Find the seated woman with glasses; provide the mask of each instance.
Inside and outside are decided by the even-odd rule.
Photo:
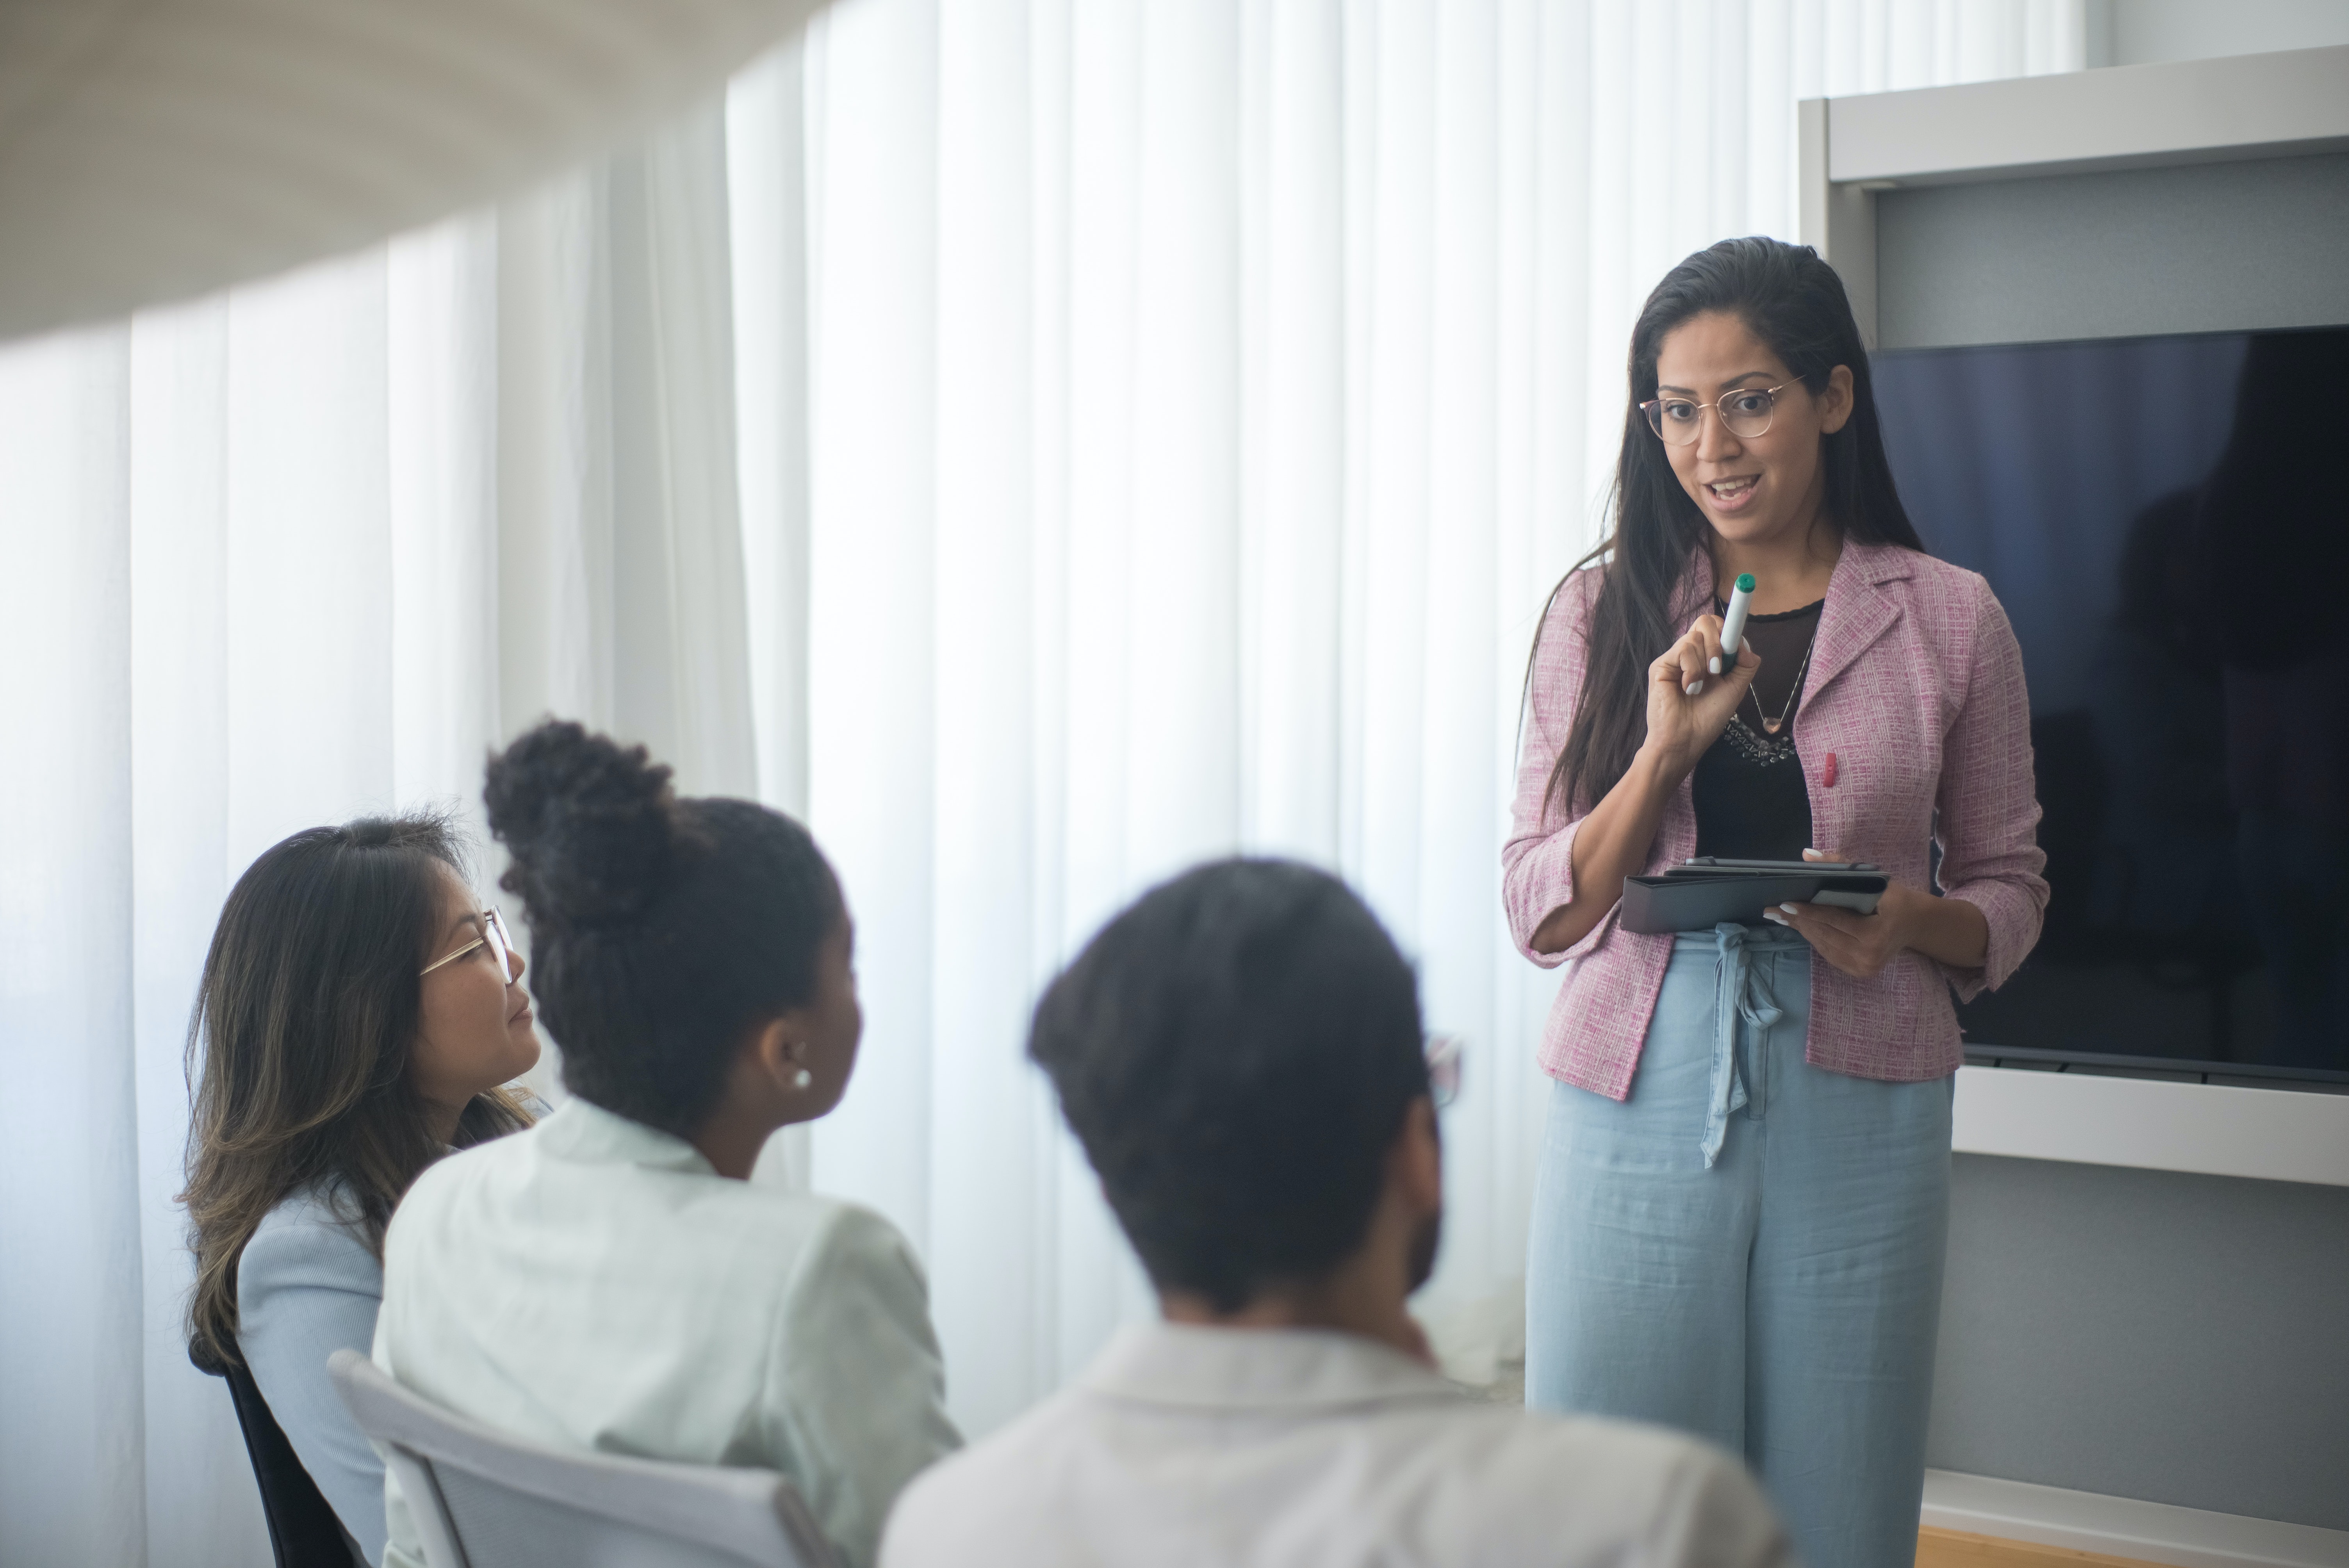
[[[457,837],[442,819],[420,816],[362,820],[296,833],[259,856],[229,893],[204,967],[189,1044],[194,1099],[186,1203],[198,1269],[188,1328],[191,1359],[217,1374],[243,1366],[358,1552],[375,1564],[384,1551],[383,1464],[352,1422],[328,1379],[326,1358],[336,1348],[367,1349],[375,1335],[385,1229],[403,1194],[422,1170],[448,1153],[528,1126],[531,1117],[506,1085],[538,1060],[531,1005],[496,912],[481,908],[463,877]]]
[[[944,1412],[942,1365],[917,1261],[893,1226],[854,1205],[747,1180],[771,1132],[828,1113],[843,1095],[861,1033],[850,917],[835,874],[802,826],[749,800],[676,798],[667,769],[571,723],[547,723],[491,762],[485,794],[492,828],[513,857],[503,885],[521,895],[533,938],[537,995],[573,1097],[529,1134],[444,1161],[416,1185],[389,1230],[376,1362],[415,1394],[492,1428],[554,1447],[781,1471],[797,1485],[816,1524],[848,1564],[869,1563],[886,1511],[907,1480],[960,1442]],[[389,1563],[423,1568],[419,1535],[395,1477],[387,1487]]]

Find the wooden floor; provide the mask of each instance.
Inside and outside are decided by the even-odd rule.
[[[1926,1527],[1920,1530],[1916,1568],[2155,1568],[2137,1560]]]

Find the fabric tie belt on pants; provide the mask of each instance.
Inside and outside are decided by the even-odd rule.
[[[1716,950],[1714,1032],[1711,1068],[1711,1088],[1702,1144],[1706,1169],[1715,1166],[1723,1148],[1729,1116],[1752,1101],[1736,1051],[1737,1025],[1741,1018],[1752,1026],[1755,1038],[1784,1016],[1753,960],[1754,953],[1806,945],[1797,934],[1773,927],[1751,927],[1738,923],[1722,923],[1708,933],[1684,933],[1679,942],[1711,944]]]

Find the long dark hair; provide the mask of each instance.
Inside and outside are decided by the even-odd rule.
[[[1614,530],[1573,571],[1604,561],[1604,576],[1587,631],[1589,658],[1574,720],[1549,779],[1547,796],[1569,814],[1598,802],[1623,777],[1645,736],[1646,670],[1677,639],[1695,607],[1678,603],[1693,552],[1711,551],[1713,531],[1682,488],[1638,406],[1657,396],[1660,347],[1669,333],[1698,315],[1717,311],[1737,316],[1816,396],[1825,392],[1837,365],[1850,368],[1854,409],[1840,429],[1823,438],[1824,513],[1848,541],[1924,548],[1899,500],[1884,448],[1867,353],[1840,278],[1813,249],[1763,237],[1724,240],[1682,261],[1653,289],[1634,325],[1629,354],[1629,391],[1614,491]]]
[[[539,1013],[562,1051],[564,1080],[573,1092],[616,1114],[690,1139],[716,1106],[749,1026],[811,1002],[816,993],[818,950],[843,916],[842,894],[831,868],[802,825],[754,801],[676,797],[667,767],[653,764],[642,746],[626,748],[572,722],[545,722],[489,763],[485,798],[491,827],[513,857],[501,885],[521,895],[531,929]]]
[[[438,934],[447,875],[464,875],[458,839],[443,817],[375,818],[297,832],[260,855],[229,893],[205,962],[186,1052],[193,1109],[185,1203],[197,1270],[188,1326],[191,1358],[212,1371],[238,1363],[237,1266],[243,1249],[268,1212],[296,1191],[316,1186],[378,1256],[392,1211],[419,1173],[445,1152],[408,1069],[421,1016],[421,970]],[[502,1089],[476,1097],[461,1113],[456,1141],[464,1147],[529,1125],[529,1114]]]

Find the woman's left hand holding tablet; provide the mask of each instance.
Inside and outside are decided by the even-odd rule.
[[[1913,891],[1896,881],[1889,884],[1872,914],[1813,903],[1789,903],[1764,912],[1765,917],[1779,924],[1791,926],[1834,968],[1855,978],[1870,979],[1881,972],[1908,944],[1903,913]],[[1837,859],[1815,849],[1802,851],[1806,861]]]
[[[1856,978],[1869,979],[1879,974],[1901,952],[1913,947],[1938,961],[1963,970],[1981,965],[1987,938],[1987,923],[1977,907],[1965,900],[1931,895],[1895,880],[1889,882],[1873,914],[1813,903],[1788,903],[1764,913],[1767,919],[1795,929],[1833,968]],[[1806,861],[1835,861],[1844,857],[1807,848],[1803,852]]]

